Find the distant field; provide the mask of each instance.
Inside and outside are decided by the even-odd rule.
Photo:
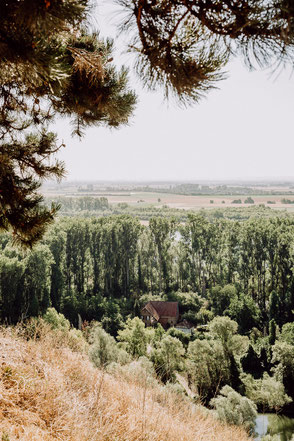
[[[255,205],[263,204],[272,208],[273,209],[286,209],[294,212],[294,204],[282,204],[280,200],[284,197],[294,201],[294,197],[285,195],[274,196],[264,195],[251,196],[254,201],[254,204],[245,204],[244,202],[247,196],[225,196],[213,195],[209,196],[203,195],[198,196],[180,195],[164,193],[138,192],[125,193],[114,194],[106,196],[110,204],[126,203],[132,205],[142,206],[151,204],[159,206],[166,205],[172,208],[185,209],[189,210],[193,209],[198,210],[202,208],[210,208],[241,207],[248,207]],[[232,204],[232,200],[241,199],[242,204]],[[274,201],[276,204],[268,204],[267,201]]]
[[[281,201],[283,198],[294,201],[294,194],[288,194],[294,189],[288,185],[283,186],[269,185],[262,187],[248,186],[248,194],[239,195],[230,193],[226,195],[214,194],[193,195],[191,194],[175,194],[171,192],[160,191],[149,191],[144,191],[134,187],[124,188],[123,186],[111,187],[99,187],[91,185],[81,187],[77,184],[73,183],[59,186],[44,187],[43,190],[45,196],[53,198],[58,196],[79,198],[82,197],[106,197],[111,205],[115,205],[121,203],[126,203],[132,207],[143,207],[153,205],[158,208],[165,205],[172,209],[199,210],[202,208],[210,209],[221,208],[246,208],[262,204],[275,210],[279,210],[283,209],[289,211],[294,212],[294,204],[283,204]],[[249,195],[254,200],[254,204],[243,203]],[[241,198],[242,204],[233,204],[232,202]],[[260,194],[263,192],[269,192],[274,194]],[[213,193],[213,186],[208,189]],[[230,191],[230,187],[223,190]],[[272,201],[269,205],[268,201]]]

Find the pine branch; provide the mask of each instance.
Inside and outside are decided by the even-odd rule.
[[[81,136],[83,129],[90,125],[104,125],[114,127],[127,123],[133,111],[136,100],[135,94],[128,89],[127,71],[123,69],[117,73],[111,62],[112,41],[108,40],[104,42],[99,39],[97,33],[89,34],[83,27],[90,8],[90,0],[11,0],[7,2],[0,2],[0,207],[0,230],[12,230],[16,241],[29,247],[38,240],[54,217],[58,207],[49,210],[41,206],[42,198],[38,191],[42,181],[53,177],[60,179],[64,174],[64,167],[62,163],[49,160],[62,146],[57,144],[56,136],[48,131],[48,126],[57,115],[66,115],[77,123],[76,133]],[[35,129],[34,134],[26,135],[29,129]]]

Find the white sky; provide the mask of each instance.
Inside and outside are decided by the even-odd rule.
[[[71,126],[65,121],[57,122],[57,132],[68,146],[59,153],[59,158],[65,161],[69,180],[183,180],[214,179],[294,177],[294,144],[293,140],[294,94],[294,76],[284,71],[277,78],[268,72],[249,72],[242,64],[240,60],[236,60],[227,67],[229,78],[219,83],[219,90],[210,92],[207,97],[198,104],[186,109],[179,108],[173,103],[165,104],[161,93],[150,93],[143,91],[137,79],[132,75],[132,87],[136,89],[139,96],[139,103],[129,126],[116,130],[101,128],[87,129],[86,136],[80,141],[70,136]],[[104,35],[113,35],[113,28],[109,21],[111,9],[108,2],[107,7],[100,10],[97,16],[97,22]]]

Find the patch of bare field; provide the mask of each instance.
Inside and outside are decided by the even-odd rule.
[[[126,203],[132,206],[138,206],[138,207],[150,204],[158,206],[166,205],[171,208],[191,210],[198,210],[202,208],[223,208],[228,207],[235,208],[243,207],[247,208],[253,205],[265,204],[264,205],[274,209],[291,209],[293,205],[280,203],[283,198],[289,199],[294,201],[294,196],[272,195],[253,195],[251,196],[254,201],[254,204],[243,203],[248,196],[237,196],[239,195],[230,196],[210,195],[206,196],[180,195],[164,193],[133,193],[128,196],[124,195],[118,195],[108,196],[107,198],[110,204]],[[232,201],[241,199],[242,203],[240,204],[233,204]],[[275,202],[272,204],[268,204],[268,201]]]
[[[221,424],[212,417],[179,396],[169,392],[160,386],[152,388],[124,380],[107,374],[93,367],[86,354],[74,352],[49,333],[37,340],[26,341],[14,335],[11,330],[5,330],[0,333],[1,366],[0,371],[0,434],[3,439],[29,441],[163,441],[249,441],[248,437],[242,429]]]
[[[106,197],[110,204],[126,203],[131,206],[142,207],[149,205],[154,205],[158,207],[165,205],[171,208],[190,210],[198,210],[202,208],[215,208],[236,207],[238,208],[243,207],[247,208],[249,206],[263,204],[273,209],[285,209],[290,211],[294,210],[293,204],[285,204],[281,203],[282,198],[294,200],[294,196],[285,194],[275,195],[250,195],[254,201],[254,204],[245,204],[244,201],[249,196],[229,195],[185,195],[154,192],[126,191],[110,191],[112,192],[103,191],[92,193],[80,193],[74,192],[68,193],[66,192],[55,194],[53,189],[48,192],[44,191],[45,196],[56,197],[60,196],[69,197]],[[266,191],[289,191],[289,187],[273,187],[266,187]],[[242,204],[232,204],[232,200],[241,199]],[[268,205],[268,201],[275,202]],[[256,190],[257,194],[259,189],[257,186]]]

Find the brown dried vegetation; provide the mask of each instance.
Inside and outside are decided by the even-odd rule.
[[[66,344],[65,339],[61,342],[52,332],[42,331],[38,339],[27,340],[17,335],[15,330],[5,329],[0,332],[0,435],[4,440],[41,441],[65,440],[78,441],[96,441],[100,440],[115,441],[223,441],[248,441],[247,435],[240,428],[222,425],[204,412],[178,396],[159,387],[143,387],[137,383],[130,383],[120,378],[109,375],[93,367],[86,354],[78,350],[72,350]]]

